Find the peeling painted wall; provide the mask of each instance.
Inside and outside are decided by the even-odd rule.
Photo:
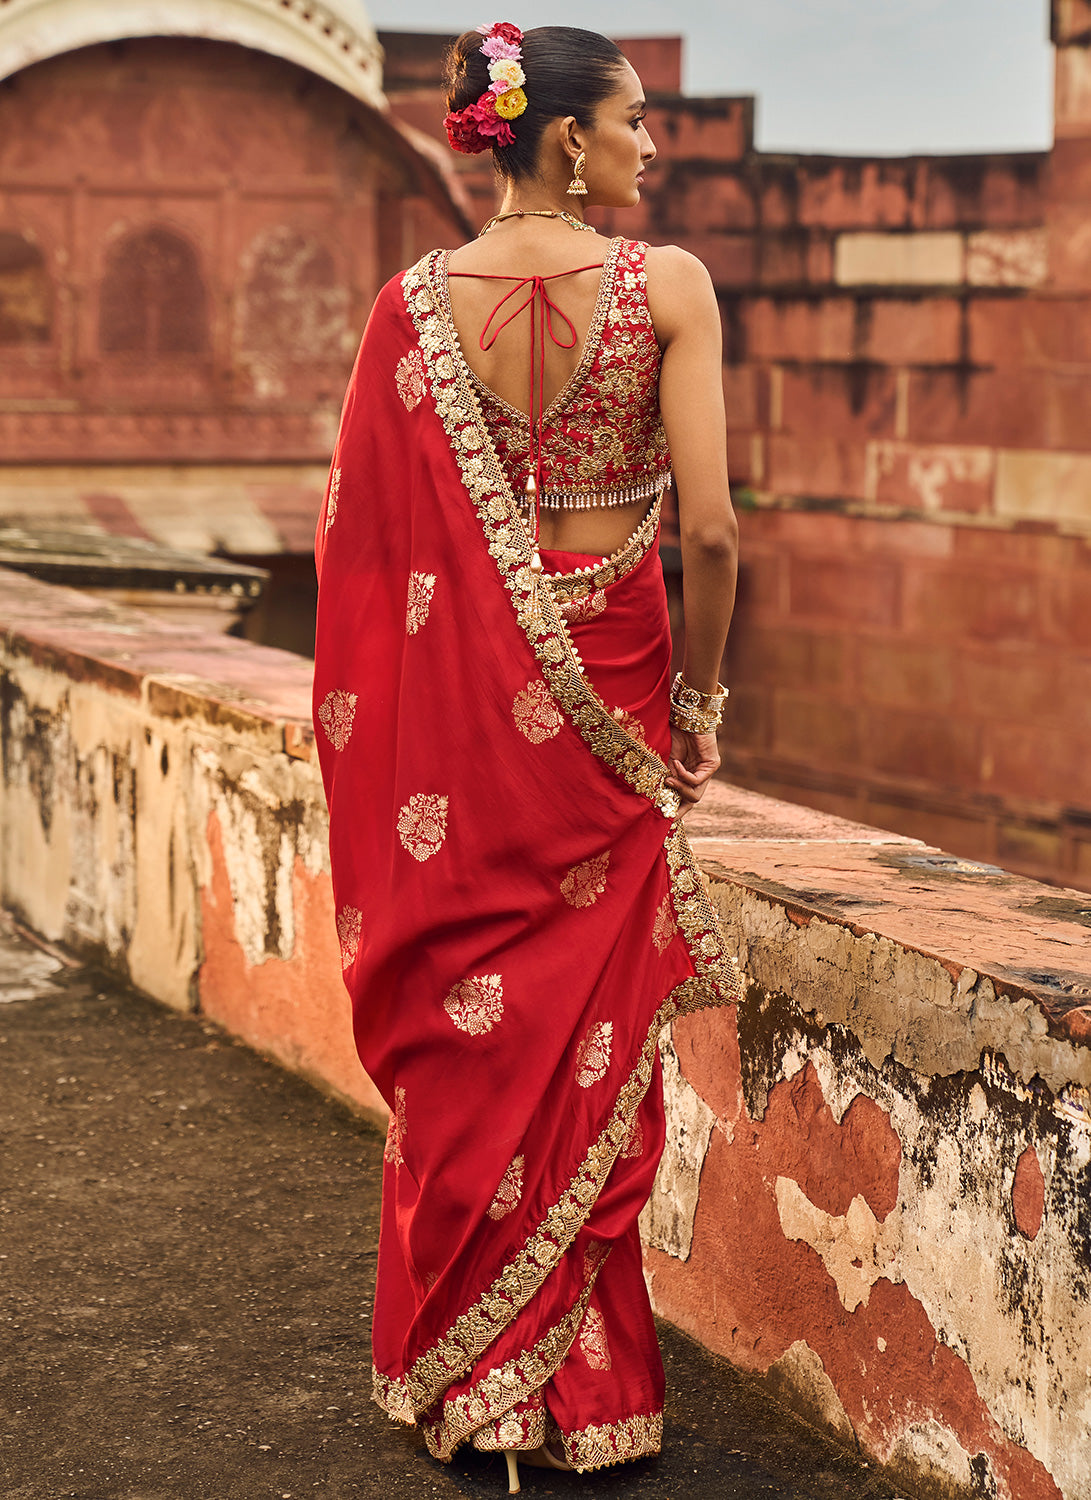
[[[367,1111],[383,1113],[384,1105],[355,1058],[334,926],[327,849],[328,826],[319,770],[309,740],[309,665],[298,658],[224,637],[207,637],[5,572],[0,617],[17,617],[24,631],[9,630],[0,660],[0,900],[42,935],[94,957],[161,1001],[180,1009],[199,1009],[244,1039]],[[281,699],[270,709],[262,678]],[[24,632],[34,618],[41,629],[33,639]]]
[[[667,1154],[649,1213],[647,1267],[657,1308],[733,1361],[765,1375],[773,1392],[809,1418],[861,1444],[913,1495],[1082,1500],[1091,1496],[1091,1064],[1084,1023],[1091,1003],[1091,948],[1086,897],[1058,894],[1059,919],[1045,929],[1021,915],[1039,888],[998,871],[950,860],[946,886],[934,895],[964,921],[939,954],[889,933],[911,928],[921,847],[852,844],[841,847],[842,886],[827,845],[796,847],[797,889],[770,880],[792,868],[784,846],[698,842],[729,940],[747,971],[747,998],[736,1011],[676,1022],[670,1052]],[[1060,971],[1038,970],[1039,993],[999,961],[1003,902],[1010,906],[1008,937],[1033,960],[1035,943],[1062,961]],[[701,1106],[717,1125],[680,1187],[675,1161],[691,1142]],[[870,918],[886,906],[874,932],[858,916],[870,881]],[[810,877],[821,866],[829,883],[821,891]]]

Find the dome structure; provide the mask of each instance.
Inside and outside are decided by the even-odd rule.
[[[152,36],[206,38],[235,44],[283,58],[327,79],[373,107],[386,108],[382,87],[382,51],[361,0],[111,0],[106,6],[99,0],[7,0],[0,11],[0,80],[35,63],[97,43]]]

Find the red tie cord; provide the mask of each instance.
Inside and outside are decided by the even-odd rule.
[[[529,418],[532,449],[528,456],[533,468],[535,491],[533,545],[536,551],[539,540],[539,520],[543,459],[542,425],[544,405],[545,349],[546,335],[558,348],[573,349],[578,341],[578,333],[574,323],[550,297],[546,287],[546,282],[593,269],[602,269],[602,263],[594,263],[549,276],[534,276],[519,278],[487,273],[469,273],[448,271],[448,278],[510,280],[516,283],[492,309],[479,337],[479,348],[484,352],[491,350],[502,331],[527,308],[531,307],[531,357]],[[490,334],[490,328],[503,306],[525,288],[530,288],[526,296]],[[558,336],[553,324],[554,312],[566,324],[571,337],[567,342]]]

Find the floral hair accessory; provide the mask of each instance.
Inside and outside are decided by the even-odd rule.
[[[485,38],[480,50],[489,61],[490,87],[474,103],[459,111],[447,113],[444,122],[451,148],[466,154],[478,154],[494,145],[511,146],[516,139],[509,122],[523,115],[529,102],[522,85],[527,81],[521,63],[523,33],[512,22],[498,22],[476,28]]]

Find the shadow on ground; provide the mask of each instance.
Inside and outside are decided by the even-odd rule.
[[[467,1451],[450,1467],[432,1462],[410,1430],[393,1425],[370,1402],[369,1314],[376,1253],[382,1142],[369,1128],[311,1089],[194,1018],[177,1016],[90,971],[63,967],[0,925],[0,1337],[4,1351],[0,1404],[2,1500],[282,1500],[506,1495],[502,1460]],[[583,1477],[530,1471],[523,1484],[527,1496],[833,1500],[883,1500],[892,1493],[862,1465],[768,1403],[753,1386],[666,1325],[662,1330],[669,1399],[663,1457]]]

